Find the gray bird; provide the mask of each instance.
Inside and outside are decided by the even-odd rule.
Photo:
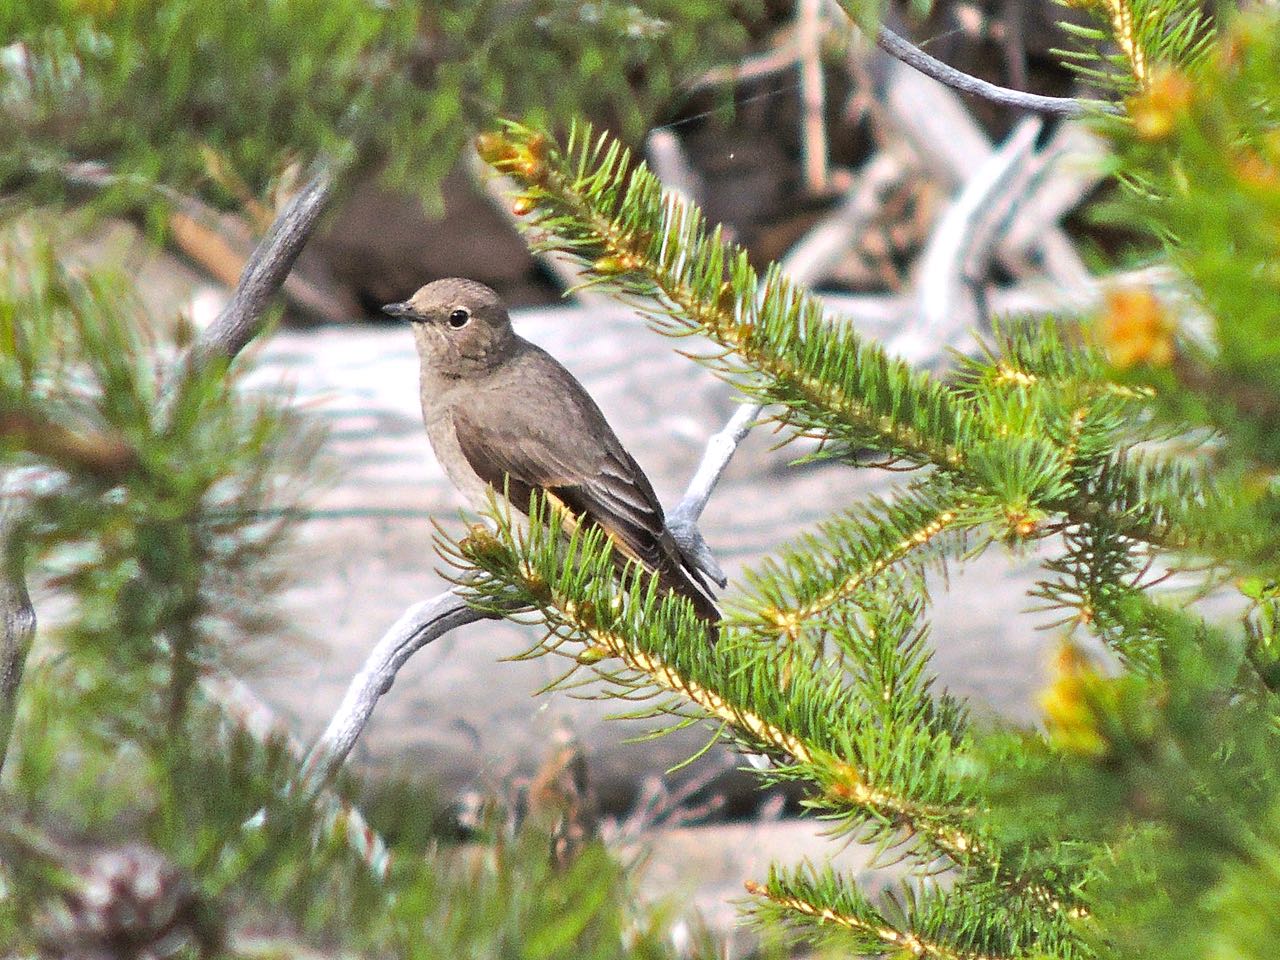
[[[474,507],[484,508],[491,490],[506,494],[512,505],[527,516],[533,491],[554,497],[579,522],[600,526],[612,542],[621,568],[630,559],[657,576],[660,586],[690,600],[698,616],[714,624],[721,618],[705,575],[671,534],[653,487],[633,457],[625,449],[592,399],[575,377],[545,351],[516,334],[500,297],[484,284],[452,277],[424,285],[408,301],[384,305],[383,312],[411,322],[421,362],[421,400],[427,432],[436,456],[452,483]]]

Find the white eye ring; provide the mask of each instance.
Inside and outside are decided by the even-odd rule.
[[[457,329],[463,327],[469,322],[471,315],[467,309],[459,307],[454,309],[449,315],[448,322],[451,327]]]

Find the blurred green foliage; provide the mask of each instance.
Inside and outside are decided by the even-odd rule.
[[[194,367],[176,345],[153,342],[123,279],[70,273],[48,247],[13,244],[6,251],[7,280],[0,297],[0,464],[10,478],[27,476],[22,525],[5,544],[6,562],[36,565],[67,603],[56,637],[26,674],[0,801],[0,943],[7,952],[69,954],[94,928],[94,864],[143,843],[185,878],[184,915],[193,926],[183,955],[235,955],[267,948],[286,956],[300,944],[399,957],[666,957],[672,953],[660,912],[634,910],[629,877],[599,843],[589,843],[566,863],[553,856],[553,840],[534,825],[512,835],[502,829],[465,848],[441,843],[430,797],[397,792],[396,803],[378,804],[397,840],[383,849],[342,800],[304,791],[297,750],[277,735],[261,738],[200,685],[262,637],[278,635],[270,605],[282,577],[274,556],[287,527],[262,509],[299,495],[312,443],[269,403],[244,397],[221,364]],[[14,428],[20,423],[58,425],[54,432]]]
[[[430,202],[477,125],[509,113],[553,124],[590,110],[634,135],[670,104],[680,84],[739,44],[744,32],[725,5],[707,2],[603,3],[120,0],[0,4],[0,215],[6,217],[0,284],[0,470],[5,478],[3,574],[12,579],[36,568],[67,606],[25,676],[14,730],[6,713],[0,731],[9,749],[0,806],[0,952],[63,954],[104,948],[120,915],[128,915],[140,950],[164,934],[143,909],[119,883],[103,904],[100,870],[159,861],[185,893],[143,905],[183,914],[170,946],[185,955],[289,954],[303,947],[410,957],[660,957],[673,951],[661,912],[634,908],[629,877],[601,846],[591,842],[565,862],[538,826],[495,831],[463,849],[438,837],[430,799],[400,792],[395,803],[375,803],[372,830],[342,796],[304,791],[295,745],[253,734],[202,684],[281,629],[271,605],[285,574],[276,558],[288,528],[285,509],[305,492],[315,440],[268,401],[244,397],[224,362],[195,362],[184,322],[174,343],[158,340],[126,277],[85,270],[62,259],[79,214],[126,208],[160,216],[180,193],[263,218],[315,165],[327,165],[342,185],[373,169]],[[389,848],[375,834],[382,820],[395,836]]]
[[[905,488],[837,518],[749,571],[713,649],[685,603],[636,586],[624,597],[611,582],[608,543],[576,531],[565,543],[553,516],[543,534],[515,537],[498,514],[497,534],[444,545],[485,605],[515,598],[547,622],[545,648],[597,672],[606,696],[655,697],[649,714],[710,719],[735,745],[773,758],[767,778],[808,781],[808,804],[839,831],[878,843],[886,858],[912,863],[917,877],[872,897],[855,878],[819,869],[777,869],[753,887],[756,914],[832,951],[896,958],[1265,958],[1274,955],[1279,914],[1280,708],[1280,492],[1276,462],[1280,422],[1276,266],[1280,261],[1279,12],[1260,8],[1210,21],[1184,0],[1084,0],[1102,26],[1082,31],[1108,89],[1126,94],[1124,113],[1093,119],[1116,149],[1110,166],[1124,188],[1104,212],[1163,247],[1181,298],[1138,285],[1108,290],[1093,322],[1001,321],[984,356],[962,360],[947,379],[911,370],[839,320],[775,266],[762,271],[693,205],[674,202],[618,141],[578,126],[565,141],[513,123],[480,142],[486,160],[517,181],[540,247],[580,258],[587,283],[637,305],[661,334],[703,336],[714,346],[694,357],[754,399],[789,437],[821,437],[819,457],[846,461],[871,446],[893,467],[924,467]],[[1042,700],[1043,728],[1020,730],[974,721],[934,687],[923,627],[931,566],[964,561],[991,543],[1036,544],[1046,578],[1033,589],[1067,635]],[[1194,564],[1204,579],[1177,593],[1162,587],[1159,571]],[[1211,589],[1238,611],[1230,616],[1196,603]],[[945,867],[946,884],[926,879]]]
[[[500,115],[556,123],[583,111],[604,115],[635,136],[670,102],[680,83],[722,59],[744,39],[734,7],[708,0],[570,3],[563,0],[455,0],[427,3],[350,0],[33,0],[0,6],[0,186],[0,192],[50,199],[66,193],[68,166],[82,161],[108,163],[114,178],[109,200],[134,203],[154,200],[150,186],[202,193],[227,205],[265,196],[295,169],[322,158],[376,163],[395,182],[430,199],[474,128]]]
[[[843,514],[751,570],[714,647],[689,609],[636,577],[620,592],[608,545],[597,531],[538,524],[522,539],[503,523],[442,547],[479,575],[467,584],[476,601],[509,613],[513,599],[545,620],[546,646],[597,672],[608,693],[659,697],[636,711],[684,725],[706,719],[737,745],[772,760],[764,779],[804,782],[811,811],[916,870],[881,897],[832,871],[779,868],[751,888],[758,917],[826,950],[890,957],[1227,960],[1269,959],[1280,930],[1280,725],[1280,440],[1280,116],[1280,14],[1269,8],[1209,21],[1187,0],[1074,0],[1096,13],[1097,28],[1079,28],[1081,73],[1126,100],[1125,116],[1096,119],[1114,147],[1113,172],[1126,188],[1110,212],[1160,243],[1192,292],[1186,317],[1149,289],[1113,292],[1093,327],[1002,324],[986,356],[961,363],[950,380],[910,370],[840,323],[776,268],[760,272],[693,208],[673,204],[616,140],[576,124],[563,150],[553,128],[578,112],[599,111],[628,134],[670,105],[682,77],[723,58],[741,32],[717,3],[448,3],[36,1],[0,7],[0,189],[8,213],[78,197],[90,173],[98,204],[149,204],[178,190],[236,208],[275,198],[317,161],[347,172],[374,166],[428,198],[474,128],[499,115],[524,119],[483,142],[488,160],[519,181],[546,246],[579,255],[594,283],[642,306],[666,334],[700,333],[717,346],[704,361],[773,409],[784,430],[829,441],[814,457],[847,460],[869,446],[918,471],[901,495]],[[465,848],[436,835],[432,804],[409,793],[370,807],[386,847],[351,805],[352,784],[316,796],[303,789],[296,749],[278,735],[253,735],[201,683],[273,626],[270,598],[280,587],[281,502],[297,496],[313,444],[275,407],[243,397],[223,364],[192,364],[185,343],[156,342],[125,279],[71,269],[26,223],[5,240],[0,308],[0,470],[22,490],[0,557],[9,578],[36,563],[69,604],[52,648],[27,672],[0,795],[0,949],[55,954],[92,928],[94,865],[127,843],[142,844],[183,879],[186,955],[291,955],[303,949],[404,957],[657,957],[675,954],[662,914],[634,908],[631,877],[595,843],[564,861],[539,829],[490,829]],[[1036,592],[1070,631],[1042,698],[1043,729],[995,728],[937,689],[929,661],[927,573],[996,543],[1047,551]],[[1219,625],[1190,600],[1158,593],[1150,569],[1194,560],[1211,564],[1211,583],[1237,585],[1244,613]]]

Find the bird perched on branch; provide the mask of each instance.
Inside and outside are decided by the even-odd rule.
[[[577,522],[598,525],[612,541],[620,567],[633,560],[656,577],[662,587],[689,600],[698,616],[714,624],[720,617],[707,578],[670,532],[654,489],[635,459],[627,452],[586,390],[557,360],[513,331],[506,306],[492,289],[472,280],[453,278],[425,284],[407,301],[385,305],[382,312],[411,322],[421,364],[421,398],[427,432],[436,456],[453,485],[477,508],[486,506],[491,490],[506,495],[513,507],[527,516],[534,491],[558,504]]]

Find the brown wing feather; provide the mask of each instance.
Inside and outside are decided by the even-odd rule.
[[[615,543],[621,567],[630,558],[657,575],[662,586],[691,600],[699,616],[714,622],[721,617],[702,574],[687,564],[666,526],[663,512],[651,485],[638,464],[623,448],[595,404],[571,375],[539,350],[534,365],[539,380],[538,403],[502,407],[479,423],[480,409],[493,411],[494,403],[453,409],[453,421],[460,449],[475,473],[501,493],[505,486],[511,504],[527,515],[532,490],[542,490],[555,496],[579,520],[598,524]],[[591,450],[578,443],[584,435],[593,438]]]

